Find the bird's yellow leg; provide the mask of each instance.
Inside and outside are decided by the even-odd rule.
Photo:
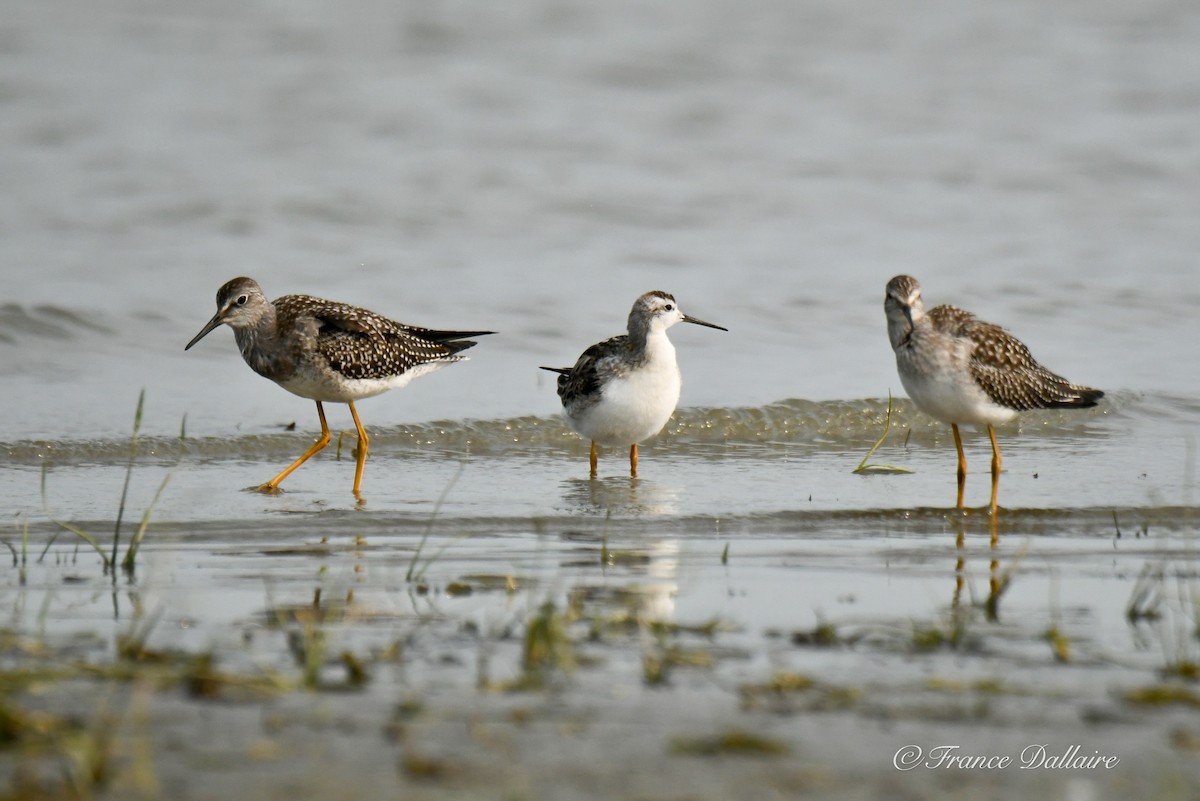
[[[631,445],[630,452],[630,467],[631,477],[637,478],[638,454],[638,445],[635,443]]]
[[[958,556],[955,565],[955,587],[952,599],[952,608],[958,608],[965,581],[965,532],[961,516],[956,521],[958,528],[955,545]]]
[[[352,492],[361,499],[360,494],[361,482],[369,445],[369,440],[366,432],[361,423],[353,402],[347,402],[356,427],[358,440],[355,478]]]
[[[996,519],[997,508],[998,484],[1002,461],[993,425],[989,424],[987,428],[993,451],[993,456],[991,464],[992,477],[991,498],[990,508],[993,519]]]
[[[598,456],[596,443],[593,439],[591,442],[590,457],[590,478],[596,478],[597,474],[598,460]]]
[[[270,494],[275,494],[279,492],[279,484],[306,461],[329,444],[331,440],[331,436],[321,401],[317,401],[316,404],[322,430],[320,435],[314,444],[289,466],[268,482],[257,487],[258,491]]]
[[[952,430],[956,447],[958,459],[957,480],[957,508],[961,510],[964,506],[964,494],[967,465],[962,444],[960,433],[956,423],[952,423]]]

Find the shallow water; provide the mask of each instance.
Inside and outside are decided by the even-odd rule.
[[[659,796],[664,775],[683,797],[814,793],[847,798],[1015,787],[1047,797],[1187,797],[1198,731],[1184,704],[1138,705],[1125,694],[1144,686],[1197,687],[1163,670],[1197,662],[1196,541],[1200,315],[1196,278],[1200,12],[1186,4],[944,3],[899,12],[887,3],[644,3],[360,4],[334,12],[322,3],[6,3],[0,21],[0,403],[0,505],[14,522],[5,539],[19,550],[26,523],[33,553],[59,533],[44,562],[0,572],[9,665],[39,660],[28,639],[93,665],[120,664],[115,641],[151,616],[150,647],[207,653],[232,674],[295,677],[297,622],[270,624],[273,613],[325,600],[324,637],[368,663],[372,680],[357,693],[295,693],[249,706],[272,723],[165,688],[147,701],[158,775],[173,797],[217,796],[320,797],[325,788],[400,783],[414,798]],[[364,305],[417,325],[495,329],[459,364],[359,407],[372,439],[361,508],[351,495],[351,439],[307,463],[275,498],[239,490],[266,480],[305,448],[318,428],[313,406],[250,373],[224,329],[182,352],[211,314],[216,287],[235,274],[253,275],[270,295],[304,292]],[[989,443],[968,431],[967,517],[955,515],[953,439],[903,399],[881,313],[883,285],[901,271],[921,279],[927,303],[955,302],[1011,329],[1051,368],[1109,393],[1096,410],[1030,414],[999,430],[1004,461],[995,549],[987,519]],[[673,292],[687,312],[731,329],[672,328],[684,375],[682,407],[663,433],[643,446],[639,480],[629,480],[621,453],[603,453],[599,480],[587,480],[586,447],[562,425],[548,365],[569,364],[587,344],[620,331],[634,297],[653,287]],[[891,755],[912,740],[1014,752],[1033,742],[1108,748],[1124,758],[1116,772],[899,774]],[[481,691],[518,673],[520,642],[544,600],[579,614],[568,627],[580,664],[539,693]],[[50,521],[68,521],[109,542],[124,484],[139,390],[147,400],[125,514],[124,542],[154,505],[136,580],[113,591],[94,554]],[[667,756],[679,736],[761,729],[787,748],[785,757]],[[119,711],[126,745],[145,737],[123,684],[83,679],[82,701],[56,687],[48,704],[95,711],[97,695]],[[852,471],[883,431],[889,391],[897,396],[890,434],[871,459],[914,471],[857,476]],[[793,671],[829,690],[764,696],[751,688]],[[648,659],[686,653],[705,664],[674,668],[665,687],[647,683]],[[391,709],[414,697],[425,709],[397,735]],[[821,622],[839,631],[836,647],[815,647],[804,639]],[[412,752],[446,768],[431,778],[405,759]],[[423,535],[426,576],[407,576]],[[1068,661],[1056,659],[1049,628],[1069,641]],[[917,642],[930,631],[962,636],[927,648]],[[330,424],[348,430],[349,416],[333,406]],[[1155,615],[1128,616],[1144,600]]]

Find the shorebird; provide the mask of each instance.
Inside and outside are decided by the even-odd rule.
[[[678,322],[686,322],[726,331],[724,327],[688,316],[681,311],[672,295],[661,291],[652,291],[639,296],[628,317],[627,333],[604,340],[586,349],[572,368],[540,368],[558,373],[557,388],[570,427],[585,439],[591,440],[590,474],[593,479],[597,474],[597,445],[630,446],[630,476],[637,477],[638,443],[660,431],[676,408],[681,391],[681,376],[676,359],[676,351],[666,334],[667,329]]]
[[[1024,344],[1001,327],[979,320],[971,313],[949,305],[940,305],[925,311],[918,280],[902,274],[887,283],[884,306],[900,379],[910,398],[922,412],[951,425],[958,456],[957,508],[963,509],[966,463],[958,426],[964,424],[986,427],[992,447],[990,509],[995,519],[1001,456],[993,426],[1011,420],[1019,412],[1033,409],[1094,407],[1104,394],[1101,390],[1073,384],[1039,364]]]
[[[296,395],[315,401],[322,432],[312,447],[270,481],[252,489],[271,494],[279,493],[279,484],[308,459],[328,445],[331,437],[322,402],[347,403],[357,431],[358,445],[353,493],[362,502],[360,490],[369,441],[353,402],[407,385],[412,379],[466,358],[457,354],[477,343],[465,339],[494,332],[433,330],[399,323],[362,308],[306,295],[287,295],[270,302],[254,280],[242,276],[225,283],[216,294],[217,313],[185,347],[186,351],[223,323],[231,327],[244,360],[253,370]]]

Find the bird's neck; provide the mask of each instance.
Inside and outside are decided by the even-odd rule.
[[[273,306],[268,306],[253,326],[234,328],[235,338],[245,361],[256,373],[272,379],[280,375],[288,373],[292,365],[289,350],[282,345],[277,323],[276,311]]]
[[[907,344],[912,333],[914,327],[909,325],[908,320],[901,315],[889,316],[888,321],[888,332],[890,341],[894,350],[902,347]]]
[[[641,353],[644,362],[653,364],[663,362],[675,363],[676,353],[675,348],[668,338],[665,329],[652,329],[640,331],[637,335],[631,330],[629,340],[630,346]]]
[[[894,350],[909,345],[914,334],[918,334],[923,330],[928,330],[930,323],[929,318],[925,315],[923,307],[919,303],[911,307],[911,325],[907,316],[899,311],[890,313],[887,317],[889,338]]]

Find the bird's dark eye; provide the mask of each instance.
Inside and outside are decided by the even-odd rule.
[[[665,307],[664,307],[666,311],[671,311],[675,310],[673,305],[668,303]]]
[[[248,301],[248,295],[240,295],[236,301],[237,305],[241,306],[245,305]]]

